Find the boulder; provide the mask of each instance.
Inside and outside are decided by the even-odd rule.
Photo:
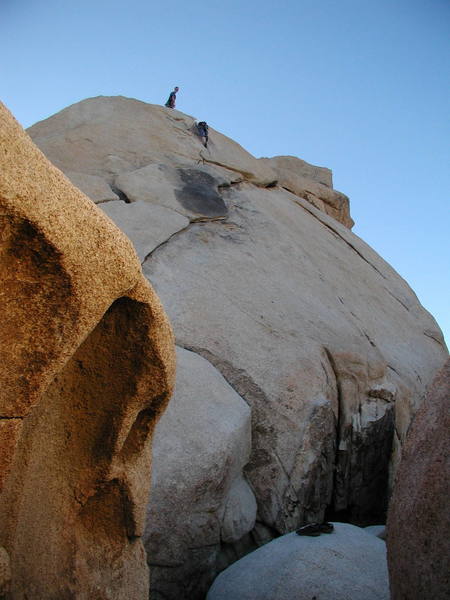
[[[177,376],[175,393],[165,413],[157,425],[154,436],[152,489],[144,538],[151,570],[151,598],[168,597],[187,600],[205,593],[217,572],[222,543],[236,542],[254,528],[256,513],[256,500],[243,475],[243,469],[249,458],[251,447],[250,408],[207,360],[192,352],[177,348]]]
[[[35,140],[59,167],[103,177],[122,198],[179,213],[191,223],[147,254],[143,270],[159,294],[173,322],[178,343],[212,363],[252,411],[252,452],[244,473],[257,502],[257,518],[254,528],[237,541],[235,532],[234,505],[251,504],[249,491],[243,483],[230,487],[229,510],[223,513],[220,553],[216,545],[192,547],[189,570],[179,578],[175,590],[188,585],[195,560],[207,578],[220,565],[283,533],[324,517],[369,524],[384,522],[390,485],[412,417],[423,400],[425,389],[448,355],[439,327],[399,275],[351,231],[346,197],[332,189],[331,172],[292,157],[257,160],[232,141],[211,129],[211,142],[206,152],[194,131],[192,116],[124,98],[97,98],[81,102],[29,129]],[[196,522],[195,507],[190,506],[188,522]],[[202,597],[192,590],[190,600]],[[177,532],[182,546],[184,534]]]
[[[353,525],[341,523],[334,523],[334,532],[316,537],[306,537],[291,533],[276,539],[234,563],[217,577],[207,595],[207,600],[309,600],[316,598],[322,600],[389,600],[389,590],[385,544],[376,537]]]
[[[0,372],[0,544],[1,586],[10,585],[11,598],[145,598],[148,593],[148,571],[141,539],[149,486],[150,442],[153,428],[171,395],[174,376],[174,348],[171,330],[160,302],[140,271],[140,264],[130,242],[92,202],[43,156],[5,107],[0,104],[0,193],[2,241],[0,259],[2,277],[1,312],[8,317],[1,321]]]
[[[326,177],[313,177],[314,173],[312,169],[320,169],[309,164],[310,170],[299,168],[298,170],[293,168],[299,160],[292,157],[284,157],[286,161],[280,160],[283,157],[278,157],[271,159],[259,159],[273,168],[277,175],[277,184],[309,202],[314,206],[337,220],[350,229],[351,229],[354,223],[350,216],[349,198],[341,193],[336,191],[331,188],[331,175],[330,178],[330,185],[325,185],[316,179],[326,180]],[[310,175],[309,177],[301,174],[305,172]],[[292,158],[292,165],[287,159]]]
[[[405,443],[389,510],[387,532],[388,558],[392,600],[421,600],[425,598],[436,600],[445,600],[449,598],[450,586],[450,518],[448,508],[450,493],[450,456],[448,434],[450,427],[450,359],[431,385],[426,398],[416,415]]]

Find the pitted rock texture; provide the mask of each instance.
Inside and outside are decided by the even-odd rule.
[[[216,544],[189,545],[190,556],[174,569],[172,564],[158,563],[158,581],[173,584],[173,598],[194,579],[203,582],[218,570],[258,545],[308,522],[326,518],[345,519],[364,525],[384,522],[391,473],[395,471],[411,419],[422,402],[427,385],[448,354],[436,322],[420,305],[412,290],[389,265],[350,230],[347,198],[331,189],[331,172],[289,156],[257,160],[232,141],[211,129],[210,144],[206,151],[192,129],[193,118],[178,112],[123,98],[95,98],[80,103],[29,129],[36,141],[62,169],[101,176],[121,198],[122,210],[139,203],[166,210],[171,217],[165,231],[157,218],[139,225],[139,242],[154,246],[145,256],[144,272],[159,294],[171,318],[179,345],[199,355],[213,365],[251,409],[252,448],[243,479],[258,503],[255,527],[237,540],[232,498],[251,500],[240,485],[229,494],[230,517],[224,517],[219,552]],[[195,505],[190,505],[186,522],[191,536],[204,540]],[[194,464],[198,453],[205,453],[200,436],[197,450],[187,448],[183,461]],[[170,234],[173,212],[190,223]],[[225,503],[225,488],[213,494],[205,474],[204,483],[210,497]],[[177,529],[171,544],[186,547],[184,533]],[[191,600],[203,599],[202,585],[189,591]],[[196,485],[179,491],[181,497],[196,497]],[[132,219],[121,215],[117,221],[125,231]],[[196,438],[195,422],[186,434]],[[154,600],[161,600],[153,583]]]
[[[171,395],[174,376],[174,349],[172,332],[158,299],[142,275],[138,259],[128,239],[42,155],[4,106],[0,104],[0,212],[2,240],[0,262],[2,289],[0,300],[2,315],[0,357],[1,400],[0,405],[0,542],[9,557],[11,576],[9,596],[12,600],[30,598],[144,598],[148,593],[148,572],[141,540],[149,485],[150,443],[153,427]]]
[[[448,507],[450,495],[450,457],[449,444],[450,416],[450,359],[436,377],[428,392],[427,397],[417,413],[407,437],[389,510],[387,533],[388,559],[392,600],[421,600],[425,598],[436,600],[448,600],[450,593],[450,519]]]

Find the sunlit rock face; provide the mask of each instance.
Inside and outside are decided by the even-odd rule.
[[[196,133],[194,118],[177,111],[121,98],[89,98],[30,128],[30,135],[51,160],[70,177],[76,177],[85,190],[134,242],[147,277],[160,297],[172,323],[178,346],[202,359],[202,368],[182,375],[193,380],[177,388],[177,405],[188,403],[196,384],[215,380],[216,371],[237,396],[251,411],[251,450],[248,460],[232,462],[238,489],[231,487],[230,471],[217,468],[216,473],[229,473],[213,490],[205,473],[204,487],[196,474],[191,488],[185,479],[165,497],[162,473],[181,467],[167,450],[166,463],[160,448],[154,476],[154,499],[146,529],[148,560],[159,571],[152,585],[152,598],[201,599],[215,573],[253,548],[304,523],[326,517],[361,524],[381,523],[385,517],[390,485],[410,423],[436,370],[443,364],[448,354],[436,322],[421,306],[406,282],[378,255],[349,229],[352,224],[346,196],[332,189],[331,172],[291,156],[257,160],[235,142],[211,128],[207,150]],[[176,445],[186,435],[185,464],[194,464],[198,456],[212,458],[221,438],[197,433],[194,418],[177,431],[164,429]],[[215,524],[209,539],[197,514],[212,505]],[[183,505],[184,531],[163,508],[178,502]],[[167,551],[163,560],[155,559],[155,538]],[[257,506],[255,522],[249,517],[254,500]],[[246,448],[246,429],[242,427],[241,448]],[[168,556],[168,549],[177,549],[176,560]],[[198,498],[187,507],[182,498]],[[229,439],[230,456],[237,455]]]
[[[0,336],[0,595],[13,600],[31,598],[74,598],[143,599],[148,593],[148,571],[142,539],[149,485],[150,442],[155,423],[168,402],[173,386],[175,361],[173,335],[158,298],[142,274],[140,264],[130,242],[106,216],[44,157],[2,104],[0,107],[0,232],[1,313]]]

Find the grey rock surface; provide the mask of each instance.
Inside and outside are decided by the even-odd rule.
[[[116,179],[115,184],[126,196],[131,201],[142,201],[167,207],[194,220],[222,219],[226,217],[228,213],[227,207],[218,192],[218,186],[224,182],[223,178],[214,177],[206,171],[198,168],[172,167],[161,164],[152,164],[135,171],[121,175]]]
[[[118,195],[114,192],[109,184],[101,177],[94,175],[66,170],[65,173],[72,183],[77,187],[96,203],[106,202],[119,199]]]
[[[153,205],[140,201],[129,203],[115,201],[113,202],[103,203],[99,206],[131,240],[141,262],[157,247],[168,240],[173,235],[189,225],[189,219],[174,211],[159,205]]]
[[[372,526],[367,526],[363,529],[368,533],[370,533],[383,540],[387,539],[386,538],[386,529],[385,525],[370,525]]]
[[[334,533],[311,537],[298,536],[295,532],[276,539],[236,562],[225,570],[217,577],[207,595],[207,600],[310,600],[314,598],[322,600],[390,600],[385,544],[374,536],[357,527],[342,523],[334,523]]]
[[[208,588],[216,571],[222,542],[237,541],[254,527],[256,515],[256,503],[253,493],[243,477],[243,469],[249,458],[251,445],[250,409],[244,401],[229,385],[215,368],[202,357],[179,347],[177,353],[177,377],[175,394],[155,430],[153,448],[153,476],[147,523],[144,539],[152,575],[152,597],[170,597],[189,600]]]
[[[389,469],[393,440],[399,447],[415,409],[420,403],[426,383],[445,359],[446,351],[434,320],[420,305],[410,288],[375,252],[340,224],[289,192],[242,184],[229,190],[226,200],[231,210],[226,222],[193,224],[164,248],[153,253],[144,264],[144,271],[157,291],[171,319],[179,343],[192,348],[215,365],[252,408],[253,449],[246,473],[258,500],[258,520],[281,534],[306,521],[322,519],[326,509],[349,516],[357,521],[380,522],[386,511]]]

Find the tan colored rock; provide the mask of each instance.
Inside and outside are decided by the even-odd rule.
[[[273,169],[262,164],[238,144],[210,127],[208,149],[204,148],[195,130],[195,119],[181,112],[123,97],[98,97],[88,99],[73,105],[53,116],[32,126],[29,130],[30,136],[52,162],[63,171],[75,171],[99,176],[111,181],[119,174],[133,171],[152,163],[176,164],[188,160],[194,164],[202,162],[231,170],[260,185],[266,185],[275,180]]]
[[[278,185],[313,204],[317,208],[337,220],[350,229],[354,226],[354,222],[350,215],[349,200],[347,196],[331,188],[331,172],[327,169],[313,166],[293,157],[277,157],[270,159],[259,159],[276,171]],[[329,186],[321,181],[328,181],[327,172],[329,172]]]
[[[309,163],[297,157],[291,156],[276,156],[269,159],[260,159],[263,161],[269,160],[273,168],[287,170],[300,176],[318,183],[324,185],[329,188],[333,188],[332,177],[332,171],[325,167],[320,167]]]
[[[140,264],[130,243],[101,211],[48,162],[2,104],[0,108],[0,204],[1,234],[0,273],[2,281],[0,308],[4,318],[0,327],[0,441],[1,445],[0,542],[9,555],[11,564],[11,598],[143,599],[148,592],[148,577],[141,537],[149,484],[150,442],[153,427],[171,394],[174,374],[174,349],[171,331],[158,299],[140,272]]]
[[[213,185],[228,209],[223,219],[192,223],[149,254],[143,267],[173,320],[179,343],[210,361],[252,410],[252,454],[244,474],[258,501],[256,527],[236,542],[234,507],[245,502],[246,492],[233,488],[228,505],[232,512],[222,521],[222,544],[220,554],[234,560],[254,546],[326,514],[363,523],[382,523],[387,500],[389,472],[394,473],[411,419],[422,402],[427,384],[449,355],[434,319],[422,308],[412,290],[389,265],[351,231],[325,212],[345,208],[343,197],[331,189],[331,173],[288,156],[258,162],[258,174],[250,156],[212,130],[210,154],[205,153],[185,114],[125,99],[95,98],[75,105],[31,129],[37,141],[60,166],[104,177],[132,199],[182,212],[175,190],[180,187],[179,169],[206,172],[218,180]],[[189,568],[197,566],[206,579],[216,567],[217,544],[193,546]],[[280,184],[262,189],[273,178],[278,181],[277,170],[291,181],[290,193]],[[185,506],[187,530],[192,531],[197,517],[194,505]],[[183,580],[177,579],[173,599],[191,580],[192,569]],[[184,533],[172,532],[172,547],[182,547]],[[201,590],[189,589],[189,600],[201,599]],[[207,504],[215,494],[210,492],[202,500]],[[192,222],[198,220],[195,214],[185,213]],[[249,520],[239,518],[239,528]]]
[[[298,195],[350,228],[354,225],[349,213],[349,200],[345,195],[332,189],[331,169],[312,165],[298,158],[290,156],[256,159],[235,142],[210,127],[210,142],[207,149],[203,147],[196,132],[195,119],[178,111],[121,97],[98,97],[84,100],[29,128],[30,135],[47,156],[97,203],[115,193],[105,187],[107,181],[117,187],[131,200],[143,200],[162,204],[190,217],[193,211],[196,219],[205,209],[205,201],[216,218],[220,218],[224,211],[219,198],[210,192],[200,194],[201,204],[193,203],[192,194],[187,207],[180,200],[178,191],[184,186],[177,171],[200,171],[216,178],[225,176],[228,182],[245,180],[264,187],[276,183]]]
[[[404,447],[398,474],[390,504],[387,533],[388,560],[392,600],[421,600],[428,598],[435,600],[445,600],[449,598],[450,586],[450,522],[449,509],[450,487],[450,457],[449,442],[450,420],[450,359],[436,377],[428,392],[426,399],[415,416]]]

